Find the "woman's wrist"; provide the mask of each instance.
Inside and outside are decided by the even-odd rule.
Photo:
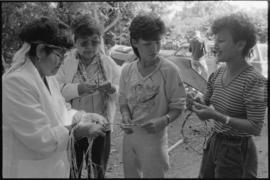
[[[223,122],[221,123],[226,123],[228,120],[227,116],[228,117],[230,117],[216,111],[215,112],[213,115],[213,119],[216,121]]]
[[[130,114],[129,109],[127,105],[124,105],[120,106],[120,112],[122,116],[130,116]]]
[[[171,118],[169,114],[167,114],[164,116],[166,127],[169,123],[170,125],[171,119]]]
[[[130,117],[130,113],[125,111],[120,114],[124,117],[128,116],[126,117]]]

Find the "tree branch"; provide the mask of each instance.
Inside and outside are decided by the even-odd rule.
[[[117,22],[121,19],[120,13],[118,11],[117,16],[112,23],[107,26],[104,31],[105,34],[108,30],[109,30],[114,26],[118,23]]]

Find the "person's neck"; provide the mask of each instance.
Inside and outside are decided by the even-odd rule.
[[[227,72],[232,75],[236,74],[244,69],[248,66],[248,64],[244,58],[243,57],[239,57],[237,60],[237,58],[231,61],[226,63],[227,67]]]
[[[86,66],[87,66],[92,63],[96,56],[96,54],[94,54],[90,57],[85,57],[80,55],[81,62]]]
[[[154,61],[146,61],[141,59],[139,62],[139,63],[142,69],[143,68],[145,69],[155,66],[157,63],[158,65],[159,59],[155,59]]]
[[[36,59],[31,59],[32,62],[34,66],[35,66],[41,77],[43,80],[45,77],[45,76],[41,69],[39,64],[37,62],[39,61]]]

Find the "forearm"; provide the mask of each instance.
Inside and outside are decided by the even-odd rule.
[[[239,130],[239,131],[254,135],[259,135],[261,130],[262,129],[255,126],[249,121],[247,119],[243,119],[231,117],[229,117],[230,119],[228,125],[235,129]],[[221,113],[216,111],[216,113],[214,113],[213,118],[216,121],[223,122],[221,123],[226,123],[226,118],[227,116]]]
[[[80,96],[78,90],[78,83],[69,83],[65,84],[61,90],[61,92],[66,101],[69,101],[75,98]]]
[[[169,119],[168,121],[168,117],[166,117],[167,123],[168,124],[176,120],[178,116],[179,117],[183,111],[182,109],[171,109],[171,111],[170,109],[168,113],[167,113],[170,118]]]
[[[125,114],[129,115],[131,118],[131,113],[129,108],[127,104],[124,104],[120,105],[120,111],[122,115]]]

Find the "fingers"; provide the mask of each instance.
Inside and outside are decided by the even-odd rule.
[[[84,111],[79,111],[73,116],[72,120],[72,124],[77,124],[82,118],[85,113]]]
[[[99,86],[98,89],[99,90],[105,93],[112,94],[116,92],[116,88],[113,86],[112,85],[110,82],[105,82],[105,83]]]
[[[142,126],[140,127],[145,128],[153,126],[152,125],[152,123],[150,122],[149,122],[142,124]]]
[[[100,124],[92,124],[90,128],[89,126],[88,133],[89,131],[88,137],[91,137],[104,136],[106,132],[104,126]]]
[[[196,108],[194,104],[192,107],[191,107],[193,112],[198,113],[199,111],[200,110]]]
[[[131,120],[129,116],[127,115],[123,115],[122,117],[122,121],[123,125],[120,125],[120,127],[126,134],[130,134],[133,133],[132,127],[128,126],[128,124],[131,124]]]
[[[97,136],[105,136],[106,133],[105,130],[101,130],[97,131]]]
[[[196,108],[201,109],[205,109],[209,107],[207,106],[194,101],[194,103],[192,104],[194,104]]]
[[[96,85],[92,85],[87,83],[84,84],[85,92],[89,94],[90,94],[96,91],[97,87]]]
[[[96,124],[102,124],[102,125],[106,123],[107,122],[105,118],[103,116],[96,113],[87,113],[82,117],[87,121],[89,121]]]
[[[151,122],[146,122],[148,123],[143,124],[141,127],[145,129],[148,133],[156,133],[156,131],[155,124]]]
[[[100,85],[98,88],[100,91],[106,91],[110,89],[111,89],[111,83],[109,82],[105,82],[105,83]]]
[[[107,94],[112,94],[116,92],[116,88],[112,86],[107,92],[109,93]]]
[[[120,127],[125,133],[129,134],[133,133],[133,131],[131,127],[127,125],[120,125]],[[127,124],[129,123],[125,123],[123,124]]]

